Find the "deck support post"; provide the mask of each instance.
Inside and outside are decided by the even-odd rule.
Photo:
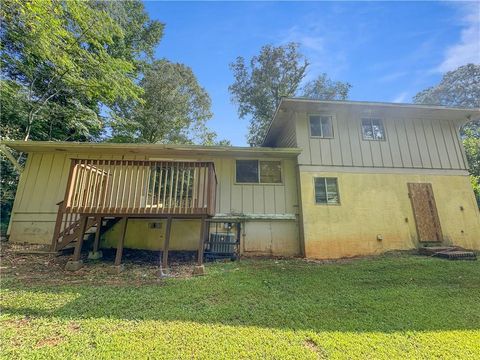
[[[118,240],[116,255],[114,265],[118,267],[122,264],[121,263],[123,252],[124,243],[126,232],[128,221],[128,217],[124,216],[126,217],[123,217],[123,221],[121,233],[120,237]]]
[[[168,256],[170,237],[171,233],[172,217],[168,217],[167,220],[165,236],[163,251],[162,255],[161,272],[165,271],[163,270],[168,270]]]
[[[102,224],[103,220],[102,216],[96,216],[96,221],[97,225],[93,247],[93,251],[94,253],[98,252],[99,246],[100,237]]]
[[[82,215],[80,221],[79,230],[78,228],[79,234],[79,235],[76,246],[75,247],[73,257],[73,261],[79,261],[80,259],[82,246],[83,244],[83,239],[85,234],[88,217],[87,215]]]
[[[194,270],[194,275],[203,275],[204,273],[203,259],[204,257],[204,246],[206,235],[207,230],[207,226],[206,217],[202,215],[201,220],[201,226],[199,242],[198,246],[198,250],[197,265]]]
[[[98,215],[95,217],[95,221],[97,224],[94,242],[92,251],[88,253],[88,259],[93,260],[97,260],[102,258],[103,257],[103,253],[99,250],[99,244],[101,232],[102,225],[103,221],[103,217]]]

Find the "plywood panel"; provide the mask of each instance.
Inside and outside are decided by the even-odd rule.
[[[349,166],[353,165],[352,153],[349,134],[348,133],[348,127],[347,120],[343,117],[336,117],[335,123],[338,126],[335,128],[336,132],[336,136],[338,136],[339,142],[341,144],[341,148],[342,164]]]
[[[318,139],[320,146],[321,161],[321,165],[332,165],[332,156],[330,147],[331,145],[331,140],[329,139]],[[312,160],[313,162],[313,157]]]
[[[260,185],[261,186],[253,186],[253,213],[265,213],[265,207],[264,190],[264,186]]]
[[[398,140],[399,148],[403,162],[404,167],[413,167],[413,164],[408,141],[406,127],[405,123],[403,119],[395,119],[394,122]]]
[[[311,150],[310,158],[311,164],[322,164],[323,162],[323,152],[322,154],[323,149],[321,146],[320,140],[316,138],[310,138],[309,142],[310,146],[310,152]]]
[[[347,125],[348,131],[348,135],[350,142],[351,151],[353,160],[353,166],[364,166],[363,156],[361,150],[361,139],[358,124],[358,122],[348,118]]]
[[[408,186],[414,214],[419,241],[424,242],[441,241],[442,237],[441,228],[432,188],[431,183],[409,183]]]
[[[269,186],[264,186],[264,196],[265,202],[264,209],[266,214],[275,214],[275,186],[271,185]]]
[[[412,166],[420,168],[422,167],[422,161],[420,155],[419,146],[418,148],[417,138],[413,122],[413,120],[409,118],[405,118],[404,121],[406,132],[406,140],[407,140],[406,144],[409,149],[412,161]]]
[[[253,203],[253,185],[242,185],[242,212],[245,213],[252,213],[254,212]]]
[[[432,168],[441,168],[442,166],[440,159],[440,156],[432,126],[432,119],[425,119],[423,122],[423,127],[426,144],[430,156],[431,164]]]
[[[284,187],[282,186],[276,186],[274,187],[275,195],[275,213],[278,214],[283,214],[286,212],[285,203],[285,196]]]
[[[398,134],[396,129],[395,120],[391,119],[387,119],[384,124],[386,130],[387,136],[387,144],[388,144],[392,159],[392,166],[397,167],[404,167],[402,156],[400,149],[399,143]]]
[[[443,132],[440,126],[439,127],[435,120],[432,123],[432,127],[439,155],[441,166],[442,168],[446,169],[451,168],[451,166],[444,137]]]
[[[426,136],[425,136],[423,120],[415,118],[413,121],[414,129],[416,137],[417,144],[419,149],[421,159],[422,167],[427,168],[432,168],[432,162],[431,164],[429,149],[426,142]]]
[[[451,167],[455,169],[460,169],[460,160],[457,152],[456,143],[455,145],[456,140],[452,131],[449,121],[445,120],[441,120],[440,123],[444,136]]]

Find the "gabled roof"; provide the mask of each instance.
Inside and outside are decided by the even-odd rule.
[[[221,157],[296,157],[302,149],[294,148],[243,147],[213,146],[167,144],[114,143],[104,142],[99,143],[83,142],[65,142],[43,141],[2,141],[1,143],[15,150],[27,153],[36,152],[58,152],[106,154],[139,155],[162,156],[182,156],[186,158],[195,158],[196,156]]]
[[[329,100],[319,100],[297,97],[292,97],[288,98],[282,98],[264,139],[263,144],[270,144],[275,136],[277,136],[283,125],[290,119],[290,115],[295,111],[304,112],[334,111],[340,109],[349,109],[357,111],[366,115],[370,112],[378,114],[383,114],[386,112],[397,112],[404,116],[417,116],[440,119],[448,119],[456,121],[460,125],[465,123],[471,120],[480,119],[480,109],[472,109],[449,107],[434,105],[427,105],[404,103],[375,102],[359,101]]]

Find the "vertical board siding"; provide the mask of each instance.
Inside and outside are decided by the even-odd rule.
[[[303,150],[297,159],[300,165],[344,166],[367,167],[412,168],[447,169],[466,170],[467,165],[463,148],[457,130],[452,121],[417,117],[398,116],[393,113],[387,116],[371,115],[382,119],[385,131],[386,139],[382,141],[363,140],[361,126],[362,114],[348,109],[343,109],[333,112],[328,112],[333,118],[334,139],[311,138],[309,134],[308,127],[308,113],[304,112],[299,113],[295,116],[296,122],[297,146]]]

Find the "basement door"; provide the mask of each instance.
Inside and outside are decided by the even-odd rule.
[[[434,197],[431,183],[408,183],[409,195],[412,205],[416,226],[419,242],[438,242],[442,241],[442,235],[440,223]]]

